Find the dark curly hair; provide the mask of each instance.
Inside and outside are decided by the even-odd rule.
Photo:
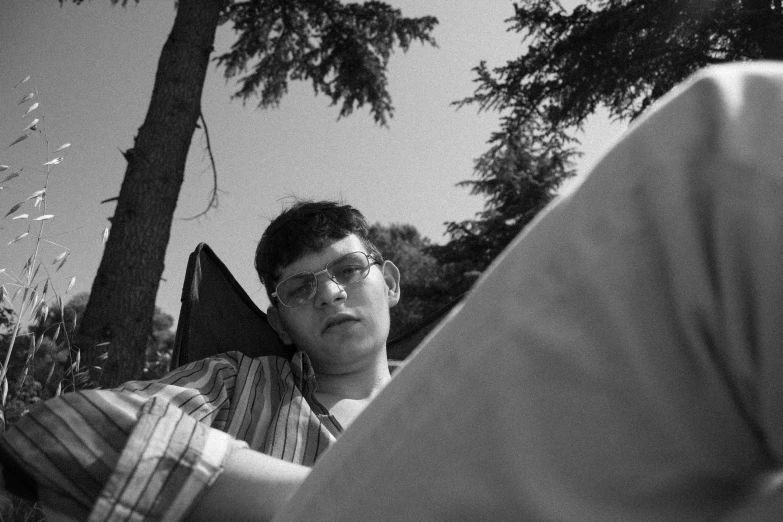
[[[276,302],[272,297],[282,269],[309,253],[319,251],[331,242],[342,239],[352,234],[357,236],[370,254],[380,261],[382,258],[377,248],[368,238],[369,228],[364,216],[352,206],[331,201],[308,201],[302,200],[296,202],[272,221],[263,234],[257,246],[255,257],[255,267],[271,301]]]

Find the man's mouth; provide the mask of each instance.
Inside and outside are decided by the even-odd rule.
[[[356,322],[359,320],[351,315],[345,314],[341,314],[330,317],[326,320],[323,327],[322,331],[324,332],[333,327],[342,324],[350,322]]]

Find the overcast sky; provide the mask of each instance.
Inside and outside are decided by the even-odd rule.
[[[235,83],[225,81],[221,70],[210,67],[202,101],[220,177],[220,207],[196,221],[175,219],[157,304],[176,318],[187,256],[201,240],[213,247],[256,302],[266,307],[263,289],[251,265],[255,244],[268,223],[292,197],[343,199],[363,211],[370,222],[409,223],[434,242],[445,242],[443,222],[472,218],[484,201],[454,184],[471,178],[473,160],[485,150],[490,133],[498,127],[496,114],[478,114],[474,108],[455,109],[449,103],[473,93],[473,69],[482,59],[499,66],[522,51],[519,35],[507,32],[505,21],[513,12],[511,0],[391,0],[407,16],[435,15],[440,22],[434,33],[439,48],[414,45],[407,54],[395,53],[389,65],[389,87],[396,110],[388,128],[377,127],[365,108],[337,122],[338,109],[324,97],[315,97],[309,84],[293,84],[278,109],[262,110],[229,99]],[[30,165],[19,178],[0,184],[0,215],[43,186],[44,177],[30,168],[48,161],[45,145],[37,136],[8,148],[34,117],[43,115],[51,150],[70,142],[65,160],[53,170],[48,191],[47,212],[55,216],[47,227],[47,236],[60,245],[44,248],[42,258],[52,259],[66,248],[72,255],[55,280],[60,291],[71,277],[77,277],[72,293],[89,290],[102,253],[101,235],[115,206],[99,202],[117,196],[126,165],[119,151],[128,149],[147,112],[158,56],[174,20],[174,1],[148,0],[122,8],[103,0],[60,6],[56,0],[0,0],[0,163],[16,168]],[[199,213],[207,203],[212,179],[205,153],[203,133],[195,131],[176,219]],[[22,220],[13,221],[0,220],[0,267],[17,274],[31,250],[26,240],[8,245],[22,230]],[[624,127],[597,117],[586,127],[581,147],[585,154],[579,170],[594,162]],[[28,103],[17,104],[34,86],[39,91],[40,108],[23,118]],[[234,38],[229,26],[219,28],[216,51],[226,51]],[[15,89],[15,84],[30,74],[32,81]],[[1,181],[10,171],[0,173]]]

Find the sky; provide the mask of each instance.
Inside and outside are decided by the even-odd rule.
[[[410,223],[435,243],[447,242],[444,223],[473,218],[485,201],[455,184],[472,178],[473,160],[486,150],[490,133],[498,128],[498,114],[480,113],[473,106],[457,110],[450,103],[470,95],[475,87],[473,68],[482,60],[495,67],[523,52],[519,34],[508,32],[506,21],[513,13],[512,0],[386,0],[406,16],[436,15],[440,23],[433,32],[438,48],[414,44],[406,54],[398,50],[390,60],[387,77],[395,111],[388,127],[378,127],[365,107],[338,121],[338,110],[324,96],[315,96],[309,84],[293,83],[278,108],[259,110],[251,99],[247,104],[230,99],[237,85],[212,64],[201,101],[219,174],[220,206],[197,220],[185,220],[205,209],[213,181],[202,131],[195,130],[157,301],[162,310],[176,317],[188,254],[202,241],[211,245],[259,307],[268,304],[252,265],[255,246],[267,224],[295,197],[344,200],[360,209],[371,223]],[[24,166],[21,176],[0,184],[0,217],[46,184],[46,162],[64,154],[63,162],[51,167],[46,195],[45,239],[39,254],[61,294],[75,277],[70,294],[89,291],[103,251],[102,237],[115,204],[100,202],[118,195],[126,165],[120,151],[130,148],[147,111],[159,55],[175,16],[174,0],[143,0],[123,8],[105,0],[60,5],[56,0],[0,0],[0,164],[9,166],[0,179]],[[26,229],[28,219],[11,220],[21,213],[37,216],[33,197],[0,223],[0,281],[12,291],[11,275],[17,275],[35,247],[30,236],[9,244]],[[581,174],[588,170],[626,127],[600,114],[590,120],[579,135],[583,156],[576,167]],[[49,146],[39,133],[9,147],[35,117],[42,119]],[[225,52],[234,40],[233,30],[227,25],[218,29],[216,53]],[[51,261],[64,251],[69,252],[66,263],[57,273]],[[28,92],[35,92],[39,107],[25,116],[33,100],[19,103]],[[71,146],[53,155],[53,151],[66,142]]]

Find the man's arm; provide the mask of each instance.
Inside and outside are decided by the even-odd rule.
[[[226,458],[223,470],[214,483],[199,499],[187,517],[190,522],[207,522],[216,520],[247,521],[271,520],[273,516],[293,494],[311,470],[305,466],[290,463],[250,449],[244,448],[236,451]]]

